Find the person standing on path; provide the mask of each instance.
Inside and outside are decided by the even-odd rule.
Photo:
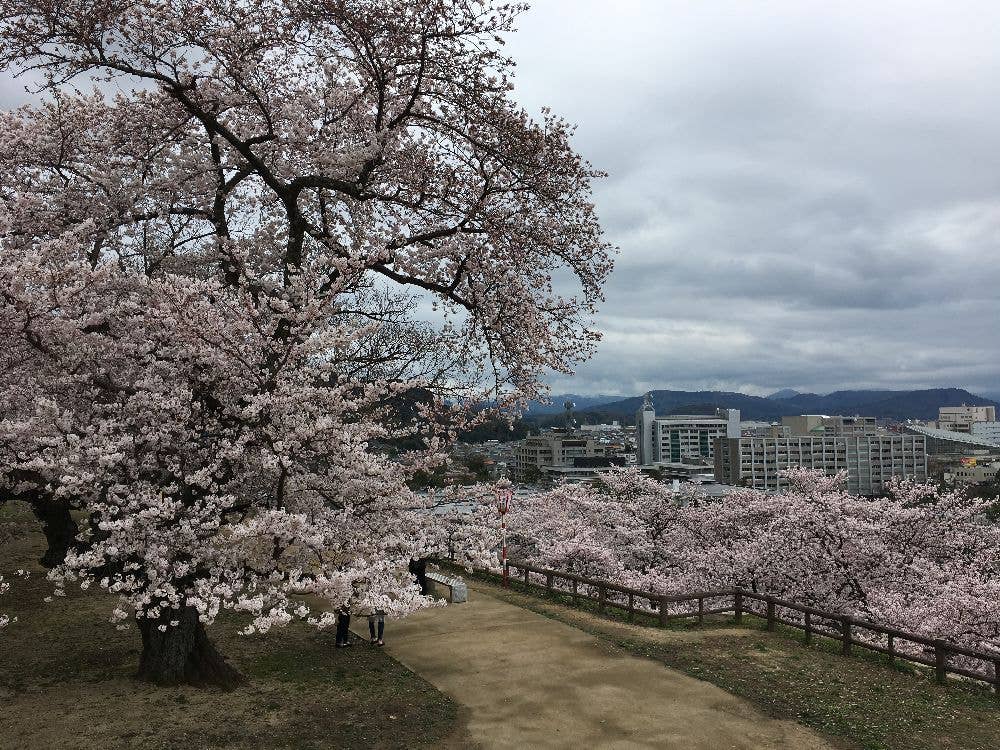
[[[414,574],[421,590],[421,595],[426,595],[430,593],[430,588],[426,576],[427,561],[425,557],[420,559],[415,559],[410,561],[409,566],[410,573]]]
[[[336,640],[336,647],[339,648],[351,646],[350,639],[350,633],[349,629],[351,616],[348,610],[343,610],[337,613]]]
[[[371,643],[378,646],[384,646],[383,633],[384,635],[384,612],[376,611],[368,616],[368,625]]]

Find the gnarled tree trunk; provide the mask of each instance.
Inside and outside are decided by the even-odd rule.
[[[227,690],[231,690],[246,682],[246,678],[228,662],[209,639],[194,607],[187,606],[180,610],[169,610],[161,620],[142,618],[138,620],[142,641],[142,651],[137,679],[162,685],[176,685],[183,684],[218,687]],[[173,618],[179,623],[175,627],[168,624]],[[165,631],[159,628],[165,624]]]
[[[69,505],[66,501],[48,496],[42,495],[30,500],[33,513],[40,522],[48,544],[47,550],[40,560],[41,564],[48,568],[52,568],[62,563],[68,550],[76,544],[76,536],[79,532],[78,526],[71,514]]]

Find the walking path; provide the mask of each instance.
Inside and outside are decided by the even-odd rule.
[[[387,622],[386,647],[390,654],[468,709],[467,735],[482,748],[681,748],[688,750],[766,750],[784,748],[799,750],[830,750],[831,746],[812,732],[792,722],[769,719],[742,700],[710,684],[685,675],[653,661],[632,656],[580,630],[500,600],[470,586],[469,603],[422,611],[402,621]],[[364,620],[359,618],[357,632],[367,639]]]

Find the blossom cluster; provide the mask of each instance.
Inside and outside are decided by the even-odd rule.
[[[300,597],[315,594],[330,608],[404,614],[426,603],[407,571],[409,560],[429,555],[438,541],[426,529],[429,512],[406,484],[416,471],[433,469],[459,428],[478,418],[484,399],[507,411],[540,393],[543,372],[568,370],[591,351],[597,336],[587,323],[612,264],[589,195],[595,172],[570,148],[570,125],[549,114],[534,122],[510,99],[510,62],[498,52],[500,36],[510,30],[519,5],[398,0],[381,3],[331,3],[153,0],[65,3],[0,0],[0,68],[37,72],[46,99],[0,116],[0,492],[31,490],[80,510],[85,520],[79,541],[52,575],[58,593],[68,584],[99,587],[120,598],[111,618],[123,627],[134,618],[166,631],[190,608],[207,624],[228,608],[248,615],[247,632],[262,632],[301,617],[325,626],[330,616],[312,615]],[[568,272],[579,284],[572,297],[553,292],[552,274]],[[115,95],[77,90],[89,81],[114,80]]]
[[[987,519],[988,502],[970,497],[962,491],[894,480],[886,497],[858,497],[844,490],[845,478],[802,470],[789,471],[792,488],[778,495],[742,488],[721,499],[710,499],[693,490],[678,492],[633,470],[617,470],[604,476],[599,487],[564,485],[546,493],[521,500],[510,516],[515,555],[534,563],[661,594],[676,594],[738,587],[834,613],[843,614],[989,653],[1000,653],[1000,614],[995,605],[1000,589],[1000,527]]]

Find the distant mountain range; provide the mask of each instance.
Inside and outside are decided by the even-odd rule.
[[[777,421],[783,416],[802,414],[861,415],[898,420],[913,419],[936,419],[940,406],[975,405],[994,405],[1000,408],[1000,403],[957,388],[942,388],[904,391],[882,390],[857,390],[839,391],[824,395],[798,392],[786,389],[764,397],[721,391],[687,391],[659,390],[650,392],[658,415],[685,413],[712,413],[717,408],[739,408],[743,420]],[[580,423],[594,423],[616,419],[634,424],[634,416],[643,403],[643,395],[599,403],[600,397],[583,397],[570,394],[552,396],[552,404],[547,411],[532,410],[524,415],[526,419],[546,424],[554,424],[561,420],[564,400],[573,400],[577,405],[575,412]]]

